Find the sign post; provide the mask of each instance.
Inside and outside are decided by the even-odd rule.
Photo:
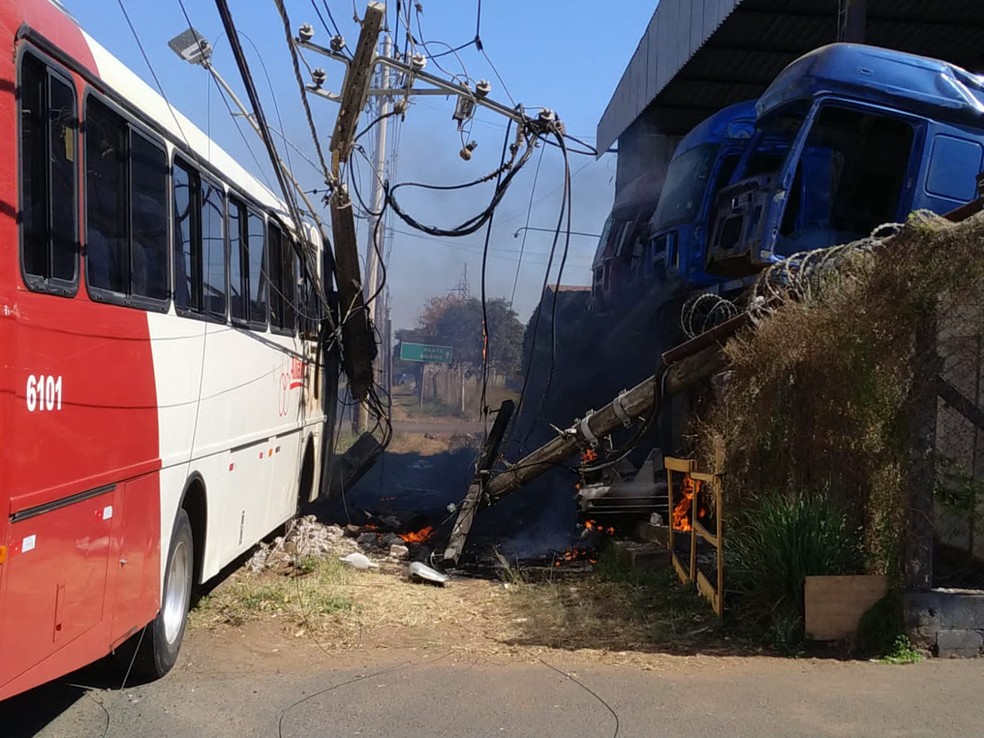
[[[450,364],[452,362],[453,348],[449,346],[431,345],[414,343],[402,342],[400,352],[400,360],[411,362]]]
[[[419,394],[419,405],[423,406],[424,390],[424,385],[427,364],[451,364],[453,355],[453,348],[449,346],[432,345],[404,342],[400,343],[400,359],[404,361],[421,363]]]

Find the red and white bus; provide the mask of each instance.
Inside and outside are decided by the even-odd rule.
[[[317,347],[300,295],[308,293],[293,238],[300,236],[318,268],[322,245],[315,232],[294,234],[281,201],[86,33],[53,0],[0,0],[0,120],[0,244],[0,428],[0,700],[140,641],[136,662],[149,677],[167,673],[178,655],[193,585],[206,580],[296,513],[299,503],[316,495],[325,418],[319,397]]]

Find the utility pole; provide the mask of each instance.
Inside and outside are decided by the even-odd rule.
[[[383,219],[384,193],[383,184],[385,177],[387,154],[387,123],[391,108],[390,89],[391,69],[387,66],[380,65],[379,70],[379,81],[378,92],[372,96],[377,100],[378,120],[375,126],[376,135],[372,207],[374,213],[378,213],[371,222],[369,238],[367,242],[366,277],[364,288],[364,297],[370,322],[378,327],[385,327],[378,320],[386,316],[385,310],[377,309],[383,299],[383,295],[378,293],[380,267],[384,251],[385,229]],[[358,416],[358,431],[363,432],[368,431],[369,423],[368,408],[361,403]],[[374,367],[376,383],[384,385],[386,357],[382,357]],[[391,39],[387,34],[381,42],[381,59],[389,59],[391,55]],[[379,332],[384,339],[383,351],[387,351],[385,329]]]

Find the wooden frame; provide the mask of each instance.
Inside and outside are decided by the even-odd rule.
[[[722,551],[723,547],[723,491],[720,475],[703,473],[696,470],[696,461],[666,457],[664,461],[667,474],[668,514],[672,517],[669,521],[668,547],[672,564],[682,583],[694,582],[699,593],[707,599],[718,617],[723,616],[724,568]],[[691,506],[692,511],[698,510],[699,496],[709,491],[714,495],[716,530],[712,534],[699,521],[696,514],[691,514],[690,546],[688,567],[684,565],[677,556],[674,545],[675,537],[672,515],[675,505],[673,492],[675,475],[682,475],[702,484],[695,488]],[[697,567],[697,542],[699,536],[716,549],[716,583],[712,583]]]

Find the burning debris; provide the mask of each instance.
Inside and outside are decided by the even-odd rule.
[[[688,532],[692,530],[691,515],[692,504],[695,494],[700,491],[702,483],[687,475],[684,476],[680,492],[681,498],[672,511],[671,520],[671,524],[674,530],[682,532]]]

